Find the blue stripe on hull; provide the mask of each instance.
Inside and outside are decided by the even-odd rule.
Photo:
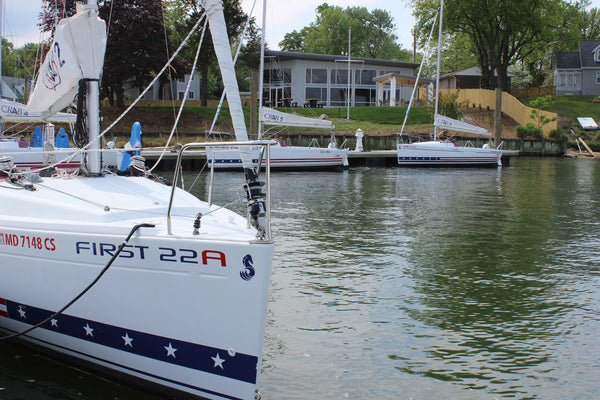
[[[239,353],[230,356],[227,350],[202,345],[142,332],[64,314],[56,316],[56,322],[49,321],[40,328],[45,329],[104,346],[160,361],[253,384],[256,384],[258,357]],[[55,312],[6,300],[8,318],[32,325],[39,323]],[[214,358],[221,359],[223,368],[218,366]],[[97,357],[83,354],[90,357],[100,359]],[[132,339],[129,345],[127,339]],[[167,348],[176,349],[174,352]]]

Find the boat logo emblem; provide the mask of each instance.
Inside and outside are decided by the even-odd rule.
[[[51,57],[46,67],[45,75],[44,73],[43,78],[43,82],[46,87],[51,90],[55,91],[57,86],[61,84],[62,80],[60,74],[60,68],[62,68],[65,63],[65,60],[61,59],[60,50],[60,46],[58,43],[54,43],[53,49],[51,51]]]
[[[240,275],[243,280],[247,281],[251,280],[254,276],[255,274],[255,270],[253,266],[253,261],[252,256],[249,254],[245,256],[244,257],[242,262],[245,268],[244,269],[240,271]]]

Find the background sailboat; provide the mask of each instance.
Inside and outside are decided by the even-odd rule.
[[[460,146],[451,140],[442,140],[438,138],[438,129],[483,135],[491,137],[491,133],[482,128],[476,127],[466,123],[443,116],[438,113],[439,95],[439,86],[441,51],[442,26],[444,1],[441,0],[439,15],[436,77],[434,123],[433,140],[408,144],[398,143],[397,148],[398,164],[417,166],[421,165],[430,166],[471,166],[475,165],[486,166],[501,165],[501,151],[487,144],[480,148],[469,146]],[[418,78],[415,87],[418,83]]]
[[[282,139],[277,139],[275,144],[271,148],[271,162],[272,168],[295,168],[299,169],[308,168],[331,168],[348,166],[347,158],[348,154],[348,149],[338,149],[333,133],[330,146],[326,148],[321,148],[317,146],[289,146]],[[258,138],[261,139],[265,138],[264,126],[268,125],[273,126],[282,126],[302,127],[333,130],[334,126],[331,121],[304,117],[279,111],[263,106],[263,93],[264,59],[266,23],[266,13],[267,1],[263,0],[263,10],[260,65],[259,70],[259,88],[258,93],[259,115]],[[207,155],[208,163],[219,169],[228,168],[241,168],[242,162],[235,147],[217,147],[213,149],[207,149]],[[256,166],[261,158],[259,152],[254,149],[251,162]]]

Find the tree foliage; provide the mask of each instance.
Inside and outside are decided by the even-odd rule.
[[[34,70],[36,65],[36,61],[39,57],[40,46],[29,42],[22,47],[15,49],[13,44],[2,37],[2,76],[8,76],[29,79],[33,78]]]
[[[285,51],[292,51],[336,55],[348,55],[348,30],[351,29],[351,46],[350,51],[352,56],[396,60],[411,60],[411,51],[403,50],[397,42],[397,37],[394,33],[395,25],[392,17],[386,10],[376,9],[370,12],[364,7],[351,7],[343,8],[323,3],[317,7],[316,20],[308,26],[285,35],[284,40],[279,43],[280,48]]]
[[[116,96],[118,108],[123,106],[123,88],[125,82],[129,82],[135,87],[142,89],[152,80],[155,75],[165,64],[169,58],[166,33],[163,24],[162,1],[158,0],[130,0],[126,2],[115,0],[104,0],[100,10],[100,17],[110,22],[108,34],[106,52],[102,82],[104,94],[111,99]]]
[[[590,0],[579,0],[573,3],[565,0],[445,0],[444,15],[444,33],[447,39],[451,41],[449,54],[456,57],[458,51],[467,49],[483,73],[482,86],[489,88],[495,87],[494,71],[499,75],[499,84],[504,90],[508,90],[508,66],[520,62],[529,73],[531,85],[541,85],[550,73],[553,51],[570,49],[577,50],[582,39],[600,37],[600,16],[597,9],[586,11]],[[422,43],[432,24],[434,14],[439,7],[439,0],[413,0],[414,13],[417,18],[417,24]],[[448,64],[447,57],[441,65]]]

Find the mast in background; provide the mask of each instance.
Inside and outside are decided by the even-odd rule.
[[[264,71],[265,40],[266,22],[266,12],[267,0],[263,0],[262,30],[261,35],[261,45],[259,66],[258,87],[258,132],[257,136],[260,140],[262,137],[264,125],[261,117],[262,113],[263,101]]]
[[[436,69],[436,89],[435,104],[434,119],[438,114],[439,92],[440,65],[441,59],[441,49],[442,27],[444,2],[445,0],[441,0],[440,3],[439,29],[438,34],[437,64]],[[434,123],[434,140],[438,139],[437,138],[437,127]]]

